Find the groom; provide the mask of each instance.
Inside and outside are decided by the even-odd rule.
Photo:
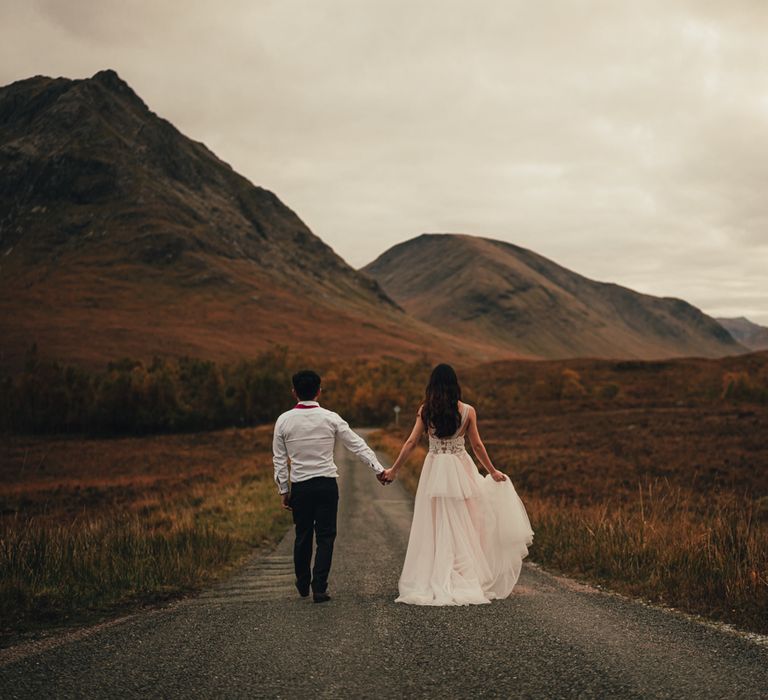
[[[313,371],[303,370],[292,376],[293,394],[298,401],[294,408],[280,415],[275,424],[273,440],[274,474],[284,508],[292,511],[295,528],[294,562],[297,588],[301,597],[308,597],[311,587],[315,604],[330,601],[327,586],[335,539],[338,500],[337,469],[333,459],[336,438],[373,469],[382,485],[389,483],[373,450],[349,426],[338,414],[321,407],[318,402],[321,391],[321,377]],[[314,533],[316,548],[314,568],[310,573]]]

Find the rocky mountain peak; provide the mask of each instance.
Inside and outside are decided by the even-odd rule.
[[[5,359],[15,363],[33,338],[57,356],[105,360],[141,339],[140,351],[200,352],[212,356],[236,356],[300,338],[306,343],[349,353],[350,339],[361,331],[385,352],[401,348],[409,355],[420,351],[433,330],[419,325],[412,341],[395,337],[405,315],[373,280],[353,269],[316,235],[275,194],[250,182],[198,141],[191,139],[150,109],[114,69],[104,69],[83,80],[37,76],[0,87],[0,300],[0,334],[8,338]],[[81,338],[88,337],[95,346],[83,349]]]

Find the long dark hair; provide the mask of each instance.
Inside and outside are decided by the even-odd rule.
[[[427,387],[421,416],[427,429],[432,428],[436,437],[445,438],[454,434],[460,426],[461,416],[458,407],[458,402],[461,398],[461,391],[456,373],[449,364],[438,364],[432,371]]]

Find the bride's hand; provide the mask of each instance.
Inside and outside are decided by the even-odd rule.
[[[494,481],[501,482],[506,480],[507,476],[503,473],[497,470],[495,470],[490,474]]]
[[[390,469],[386,469],[377,476],[380,482],[385,485],[392,482],[395,478],[395,474],[391,468]]]

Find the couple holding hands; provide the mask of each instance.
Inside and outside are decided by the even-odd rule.
[[[328,581],[335,539],[338,499],[337,468],[332,459],[337,439],[373,470],[383,486],[395,480],[401,467],[424,434],[430,443],[420,476],[406,555],[398,584],[399,594],[395,602],[423,605],[459,605],[489,603],[493,599],[509,597],[516,583],[533,537],[527,513],[509,478],[494,467],[480,437],[475,409],[461,400],[461,391],[455,371],[448,364],[439,364],[433,369],[412,430],[393,465],[385,470],[372,450],[339,415],[320,406],[321,377],[308,369],[294,375],[292,381],[296,405],[277,419],[273,439],[273,458],[275,477],[284,507],[291,510],[295,526],[294,562],[297,588],[303,598],[313,594],[314,603],[329,602]],[[488,476],[483,477],[465,448],[465,437]],[[312,567],[313,539],[316,543],[315,560]]]

